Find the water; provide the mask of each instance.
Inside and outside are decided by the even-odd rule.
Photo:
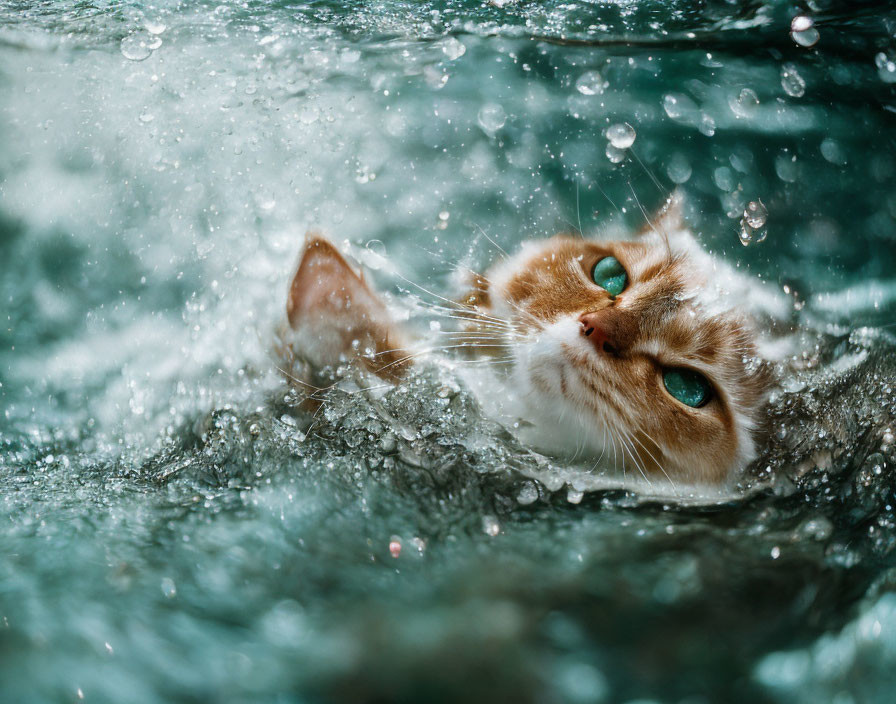
[[[896,229],[893,41],[896,14],[888,4],[753,2],[391,2],[367,3],[11,2],[0,8],[0,284],[5,322],[0,331],[0,652],[0,700],[36,702],[465,700],[568,701],[891,701],[894,654],[894,333]],[[484,417],[448,368],[425,364],[403,387],[336,396],[313,420],[296,406],[269,354],[290,268],[304,231],[313,227],[348,242],[382,287],[399,296],[407,278],[446,293],[455,263],[480,266],[528,236],[644,225],[641,209],[658,207],[675,183],[683,184],[694,228],[708,248],[786,291],[803,338],[772,403],[765,448],[745,479],[743,499],[673,500],[602,486],[592,476],[534,454]],[[766,239],[741,248],[741,220],[762,204]]]

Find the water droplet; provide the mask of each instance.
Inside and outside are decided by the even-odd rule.
[[[743,216],[746,222],[751,228],[756,229],[764,227],[766,223],[768,214],[767,209],[764,205],[761,200],[756,200],[748,203],[744,211]]]
[[[670,179],[677,184],[682,184],[688,181],[692,174],[692,168],[689,162],[682,153],[677,153],[672,156],[667,165],[666,171]]]
[[[633,144],[636,138],[636,133],[633,127],[627,123],[617,123],[608,127],[605,132],[605,136],[614,147],[622,150],[630,148]]]
[[[603,93],[608,84],[604,81],[602,75],[597,71],[587,71],[580,76],[577,80],[575,86],[578,91],[585,95],[597,95]]]
[[[787,183],[792,183],[797,180],[798,172],[798,166],[796,162],[796,156],[783,151],[775,160],[775,169],[779,179]]]
[[[713,181],[720,190],[727,192],[731,192],[735,187],[732,171],[727,167],[717,167],[713,173]]]
[[[880,52],[875,57],[875,64],[877,68],[880,79],[884,82],[889,84],[896,83],[896,61],[886,53]]]
[[[833,524],[826,518],[822,516],[821,517],[811,518],[802,523],[796,532],[808,538],[820,541],[827,540],[833,532]]]
[[[435,90],[441,89],[447,82],[450,76],[435,66],[426,66],[423,70],[423,76],[425,81],[429,87]]]
[[[356,63],[360,60],[361,56],[361,52],[357,50],[347,48],[342,50],[340,56],[342,63],[347,64],[351,64]]]
[[[806,31],[814,26],[814,21],[808,16],[797,15],[792,20],[791,27],[791,31],[798,32]]]
[[[386,249],[384,243],[377,239],[372,239],[366,243],[365,250],[362,254],[361,261],[368,268],[374,270],[379,270],[388,264]]]
[[[734,114],[739,118],[747,118],[751,117],[755,114],[760,103],[758,96],[751,88],[743,88],[737,96],[729,99],[729,106]]]
[[[482,519],[482,529],[488,536],[494,537],[498,535],[500,531],[500,524],[494,516],[486,515]]]
[[[798,45],[809,48],[818,42],[819,38],[819,33],[814,27],[814,22],[810,17],[799,15],[792,19],[790,36]]]
[[[127,36],[122,39],[120,45],[120,51],[125,58],[134,61],[142,61],[146,59],[151,55],[153,50],[150,46],[159,38],[142,31],[138,31]]]
[[[698,130],[707,137],[711,137],[715,134],[716,128],[715,120],[708,114],[704,113],[701,117],[700,122],[698,125]]]
[[[147,123],[153,121],[154,117],[151,113],[144,112],[139,115],[140,122]]]
[[[579,504],[582,500],[584,496],[584,492],[576,489],[572,487],[570,487],[567,492],[567,502],[574,504]]]
[[[272,210],[276,205],[276,200],[271,192],[263,189],[257,191],[253,194],[256,204],[261,210],[268,211]]]
[[[667,115],[672,119],[677,120],[685,117],[697,111],[698,108],[695,102],[688,96],[681,94],[675,94],[671,93],[664,96],[663,103],[663,107]]]
[[[478,122],[480,126],[488,135],[492,136],[503,127],[506,121],[506,113],[504,109],[500,104],[494,103],[486,103],[480,110],[478,114]]]
[[[798,72],[797,67],[791,63],[787,63],[782,66],[781,73],[781,84],[784,91],[792,97],[801,97],[805,94],[806,82]]]
[[[145,29],[151,34],[155,35],[159,35],[163,33],[167,28],[165,24],[159,21],[149,20],[145,20],[144,25]]]
[[[533,503],[538,499],[539,495],[537,487],[532,483],[526,483],[519,492],[517,496],[517,502],[522,505],[527,505]]]
[[[465,45],[457,39],[453,37],[448,37],[441,45],[442,52],[447,56],[449,60],[455,60],[463,56],[466,51]]]
[[[751,201],[745,206],[740,223],[739,240],[743,246],[747,246],[763,242],[767,236],[767,231],[765,227],[768,215],[767,209],[761,201],[757,199],[756,201]]]
[[[402,544],[398,536],[391,536],[389,544],[389,551],[392,557],[397,559],[400,556],[402,548]]]
[[[175,582],[170,578],[166,577],[161,580],[161,590],[163,594],[166,598],[174,598],[177,593]]]
[[[841,166],[845,165],[847,161],[846,155],[838,142],[830,138],[826,138],[821,142],[820,151],[823,157],[829,162],[836,165]]]
[[[608,159],[613,163],[621,163],[625,157],[626,151],[615,147],[612,143],[608,143],[605,152]]]

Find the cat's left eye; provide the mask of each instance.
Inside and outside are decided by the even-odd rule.
[[[609,256],[598,261],[595,265],[592,271],[592,278],[595,284],[607,291],[612,296],[617,296],[624,290],[627,284],[627,275],[625,270],[619,261],[615,257]]]
[[[691,369],[679,368],[671,368],[663,371],[663,382],[666,389],[672,396],[689,407],[698,408],[707,404],[712,397],[712,388],[705,376]]]

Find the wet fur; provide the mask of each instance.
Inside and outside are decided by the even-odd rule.
[[[485,367],[488,380],[470,378],[488,411],[521,428],[520,434],[533,445],[556,454],[586,453],[605,465],[630,470],[646,478],[666,476],[671,482],[722,484],[756,456],[756,438],[770,381],[769,367],[757,352],[755,323],[743,304],[755,283],[702,251],[680,218],[680,197],[674,196],[645,232],[631,241],[600,242],[564,235],[524,245],[519,253],[494,265],[485,275],[471,277],[471,291],[446,311],[461,324],[447,348],[458,348],[474,356],[490,356],[501,363]],[[355,358],[380,377],[398,379],[415,353],[390,317],[381,299],[327,241],[315,236],[308,240],[288,296],[289,348],[314,367]],[[664,367],[688,367],[701,372],[712,382],[713,399],[702,408],[689,408],[666,392],[661,375]],[[615,299],[591,281],[590,272],[596,262],[610,254],[619,260],[628,274],[628,287]],[[583,333],[580,315],[593,314],[614,341],[612,347],[596,347]]]

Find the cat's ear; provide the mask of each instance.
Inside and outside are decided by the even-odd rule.
[[[650,219],[648,224],[643,228],[639,234],[646,239],[656,239],[666,245],[674,252],[691,252],[701,249],[687,224],[684,216],[685,204],[685,197],[682,188],[676,188],[654,215]]]
[[[286,308],[288,323],[293,332],[291,344],[296,354],[317,368],[358,358],[370,371],[385,377],[397,377],[404,369],[399,331],[381,298],[328,240],[316,234],[309,234],[298,266],[289,289]]]
[[[669,233],[677,232],[688,229],[684,217],[684,193],[680,188],[676,188],[660,208],[653,220],[655,226],[662,231]]]
[[[684,194],[680,188],[676,188],[667,198],[660,207],[648,220],[647,224],[638,232],[639,236],[649,237],[655,235],[667,236],[680,231],[688,229],[683,215],[684,205]]]

